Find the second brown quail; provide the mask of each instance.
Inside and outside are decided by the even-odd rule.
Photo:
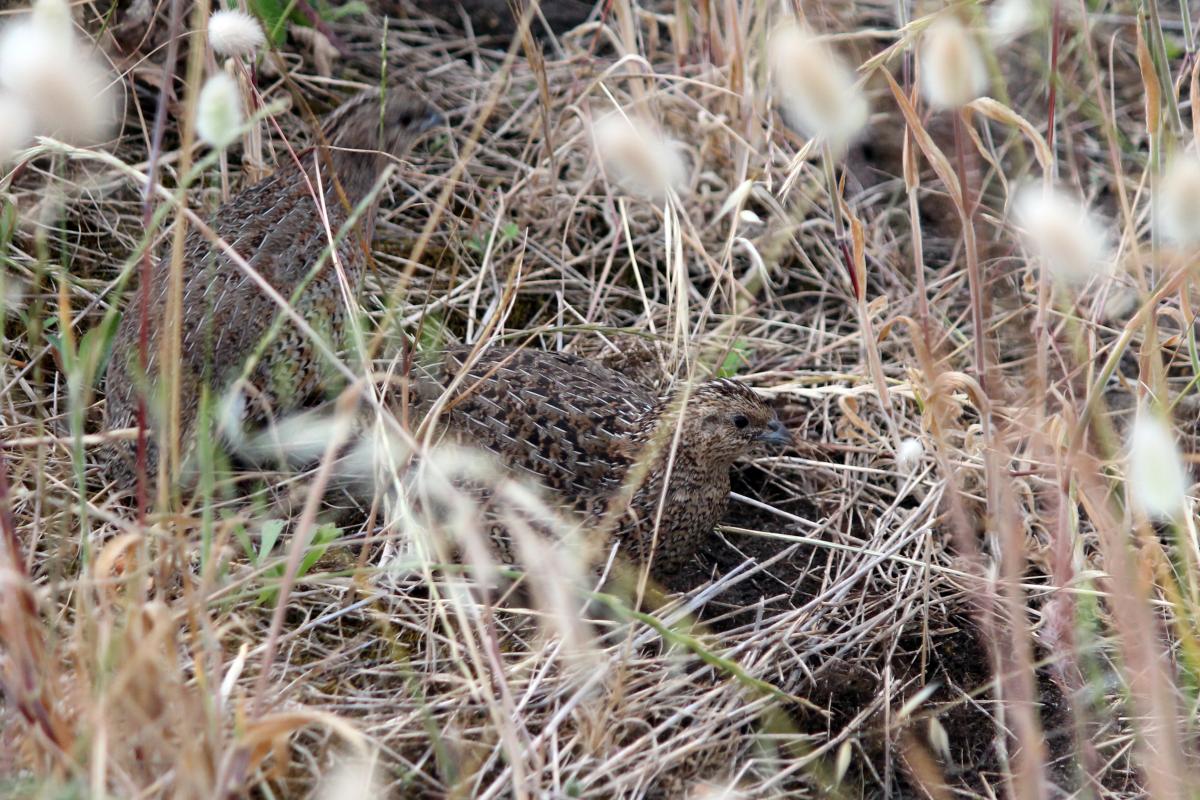
[[[217,210],[211,228],[285,299],[305,285],[293,308],[336,349],[341,340],[348,312],[333,259],[328,257],[329,239],[315,192],[322,190],[329,231],[338,238],[335,253],[352,294],[357,292],[365,266],[364,242],[372,239],[376,203],[362,212],[360,230],[343,231],[358,205],[365,200],[391,157],[405,153],[419,136],[442,121],[440,115],[418,98],[397,91],[359,95],[334,113],[325,126],[325,136],[330,145],[326,159],[318,148],[298,156],[303,168],[287,159],[273,175],[237,193]],[[179,429],[184,446],[194,438],[202,385],[209,385],[213,399],[220,398],[242,370],[279,315],[280,308],[202,232],[191,231],[184,247]],[[149,303],[147,365],[138,364],[140,317],[136,292],[120,323],[106,377],[106,430],[135,426],[139,392],[145,392],[152,413],[159,395],[159,343],[165,335],[168,279],[158,274]],[[285,321],[277,337],[267,344],[248,379],[253,388],[247,416],[252,420],[266,408],[277,414],[319,402],[328,391],[330,371],[311,339],[290,321]],[[108,448],[103,460],[107,477],[120,489],[131,489],[136,483],[136,446],[125,440]],[[147,441],[146,472],[152,478],[159,462],[154,434]]]

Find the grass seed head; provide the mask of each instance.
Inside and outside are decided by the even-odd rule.
[[[230,75],[220,72],[208,79],[202,89],[197,103],[196,130],[202,140],[217,148],[227,147],[237,138],[243,119],[241,96],[236,81]]]
[[[23,15],[6,25],[0,33],[0,90],[23,104],[32,122],[32,134],[49,136],[80,145],[93,145],[107,138],[116,122],[115,85],[107,67],[78,42],[68,8],[62,0],[41,0],[29,15]]]
[[[1094,276],[1102,276],[1111,272],[1112,262],[1108,252],[1106,232],[1095,216],[1081,203],[1059,190],[1030,185],[1018,193],[1015,208],[1016,221],[1021,228],[1027,247],[1041,259],[1042,266],[1059,281],[1068,285],[1081,285]]]
[[[316,461],[325,453],[331,441],[344,438],[349,422],[345,415],[315,411],[310,411],[287,417],[251,438],[245,449],[245,455],[253,460],[275,459],[284,464],[299,466]]]
[[[1010,43],[1038,26],[1039,14],[1031,0],[1000,0],[989,7],[987,34],[992,43],[998,45]]]
[[[1164,419],[1142,408],[1130,434],[1128,470],[1129,489],[1134,501],[1150,518],[1161,519],[1178,518],[1185,508],[1186,494],[1190,482],[1181,453],[1171,429]]]
[[[936,110],[958,109],[987,92],[988,78],[985,62],[975,37],[957,17],[951,14],[943,14],[928,27],[921,41],[920,52],[920,64],[923,93],[930,106]]]
[[[216,12],[209,18],[208,27],[209,42],[213,50],[219,55],[230,57],[251,56],[266,43],[262,28],[257,19],[246,13],[236,10],[221,10]]]
[[[217,403],[216,412],[216,423],[217,431],[225,441],[237,447],[243,446],[245,438],[244,423],[246,411],[246,397],[240,381],[229,388]]]
[[[337,469],[339,476],[359,486],[376,488],[382,494],[398,489],[397,478],[402,472],[411,454],[411,450],[405,442],[381,425],[371,425],[358,437],[347,455],[338,462]]]
[[[46,33],[62,37],[66,41],[74,41],[73,22],[69,3],[65,0],[38,0],[33,4],[31,17],[33,24]]]
[[[339,760],[324,779],[317,795],[318,800],[360,800],[385,796],[377,776],[378,764],[375,758],[350,757]]]
[[[771,36],[769,53],[773,82],[777,92],[782,115],[789,124],[806,136],[827,141],[835,153],[841,153],[865,126],[869,115],[868,102],[855,81],[853,71],[843,59],[809,30],[793,21],[778,27]]]
[[[912,437],[908,437],[903,440],[897,450],[896,455],[896,461],[898,466],[905,472],[911,472],[919,463],[924,454],[924,449],[923,445],[919,439]]]
[[[621,185],[628,190],[655,200],[661,200],[671,188],[681,193],[687,185],[687,166],[678,151],[678,143],[664,136],[656,126],[634,117],[626,117],[622,112],[612,112],[593,124],[592,139],[605,165]]]
[[[2,166],[18,151],[29,144],[34,131],[34,121],[32,115],[24,102],[14,95],[0,93],[0,120],[4,121],[0,128],[0,166]]]
[[[1182,247],[1190,247],[1200,244],[1200,159],[1193,152],[1177,157],[1164,173],[1156,208],[1155,223],[1164,238]]]

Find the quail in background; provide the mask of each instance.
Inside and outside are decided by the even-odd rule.
[[[325,125],[328,159],[317,149],[298,155],[303,170],[289,157],[272,176],[239,192],[217,210],[212,230],[249,263],[279,294],[288,299],[307,278],[309,282],[292,307],[336,348],[341,339],[348,314],[333,259],[327,257],[315,275],[309,276],[330,243],[314,191],[322,190],[329,229],[336,238],[358,204],[367,197],[391,157],[404,154],[421,135],[441,122],[441,116],[417,97],[394,91],[359,95],[332,114]],[[191,231],[184,247],[179,431],[185,452],[194,437],[202,385],[209,384],[214,401],[235,381],[281,311],[276,304],[200,231]],[[143,370],[138,361],[140,322],[136,292],[121,321],[106,376],[106,430],[135,426],[139,391],[146,391],[152,427],[160,423],[155,414],[159,369],[159,342],[165,334],[168,279],[160,268],[150,297],[148,363]],[[315,346],[291,321],[285,321],[277,336],[266,346],[248,379],[253,386],[246,417],[265,419],[264,408],[274,415],[321,401],[328,392],[330,371]],[[364,245],[372,240],[377,203],[373,203],[360,218],[361,224],[337,241],[336,253],[352,293],[357,293],[366,261]],[[110,447],[104,457],[106,475],[121,490],[136,486],[136,443],[124,440]],[[157,445],[152,432],[147,438],[146,474],[152,478],[157,470]]]
[[[647,388],[596,362],[570,354],[491,346],[468,365],[438,422],[455,441],[489,451],[506,469],[534,480],[565,508],[595,523],[609,519],[621,552],[632,561],[646,561],[653,550],[655,570],[672,570],[694,555],[724,513],[730,486],[730,470],[736,460],[764,447],[784,447],[793,441],[773,410],[743,382],[716,379],[694,387],[682,407],[680,394],[658,400]],[[418,403],[430,403],[464,368],[470,349],[447,349],[435,364],[415,370]],[[636,465],[646,471],[626,505],[610,509]],[[511,545],[498,541],[503,559],[512,560]],[[679,439],[672,458],[672,440],[678,425]]]

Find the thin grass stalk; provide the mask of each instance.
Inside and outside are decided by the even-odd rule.
[[[830,202],[830,210],[834,227],[835,242],[843,258],[843,263],[850,281],[853,293],[856,299],[862,295],[863,289],[859,284],[860,277],[854,263],[845,229],[845,224],[842,217],[841,206],[841,195],[835,175],[834,166],[827,144],[822,160],[827,191]]]
[[[1196,44],[1190,10],[1190,3],[1186,0],[1180,0],[1179,4],[1181,21],[1185,46],[1185,56],[1180,75],[1186,75],[1195,61],[1196,53]]]
[[[157,183],[159,166],[166,121],[169,89],[178,54],[179,29],[181,17],[181,0],[170,0],[167,45],[160,81],[160,90],[152,130],[145,185],[142,190],[142,224],[147,233],[153,229],[154,207],[154,188]],[[148,378],[149,352],[149,304],[153,281],[153,258],[148,245],[142,252],[138,299],[139,326],[138,341],[138,374]],[[138,429],[136,452],[136,507],[139,527],[144,526],[148,502],[146,467],[147,463],[147,400],[144,385],[137,390],[136,420]]]
[[[1075,457],[1075,473],[1080,480],[1080,499],[1097,529],[1111,588],[1108,594],[1124,670],[1136,718],[1140,720],[1142,772],[1150,797],[1177,800],[1189,796],[1177,726],[1179,717],[1173,698],[1173,683],[1165,667],[1170,662],[1164,650],[1160,627],[1151,610],[1151,584],[1138,572],[1136,556],[1130,551],[1128,536],[1108,508],[1110,494],[1107,486],[1100,481],[1101,465],[1083,452]]]
[[[1001,547],[1001,590],[996,599],[1004,608],[999,632],[1007,632],[1007,646],[997,646],[996,652],[999,669],[997,677],[1004,703],[1005,714],[1013,719],[1014,737],[1021,748],[1013,758],[1014,769],[1010,779],[1014,797],[1041,798],[1046,796],[1047,784],[1044,773],[1046,751],[1043,733],[1035,711],[1037,704],[1034,661],[1026,599],[1020,584],[1027,568],[1024,530],[1017,513],[1018,504],[1008,484],[1001,482],[996,493],[998,504],[993,512],[999,528],[998,536]],[[990,471],[993,476],[1001,475],[999,451],[989,449],[987,457],[994,462]]]
[[[159,500],[162,508],[178,505],[180,492],[178,478],[181,466],[181,375],[183,326],[182,322],[184,250],[188,228],[186,218],[176,218],[171,249],[166,309],[163,322],[167,330],[160,343],[160,372],[167,387],[167,409],[159,460]],[[198,33],[190,42],[179,165],[182,175],[191,171],[195,127],[196,102],[201,85],[204,61],[209,52],[206,33],[210,5],[208,0],[198,0],[193,9],[193,29]]]
[[[1061,0],[1052,0],[1053,8],[1050,35],[1050,60],[1048,76],[1047,109],[1047,131],[1046,138],[1047,144],[1052,154],[1054,153],[1056,130],[1057,94],[1059,79],[1059,59],[1063,33],[1061,14]],[[1054,164],[1057,168],[1057,158]]]
[[[1156,72],[1168,114],[1168,121],[1172,131],[1178,134],[1184,130],[1178,102],[1171,77],[1163,30],[1157,0],[1140,0],[1140,15],[1145,15],[1139,28],[1147,31]]]
[[[965,137],[963,129],[964,121],[961,113],[954,113],[953,120],[956,155],[956,165],[962,194],[959,212],[964,240],[964,255],[966,259],[972,321],[975,333],[973,346],[976,374],[983,392],[987,394],[989,371],[986,342],[988,330],[984,314],[983,293],[984,289],[974,228],[974,202],[971,196],[965,161]],[[991,422],[984,420],[985,438]]]

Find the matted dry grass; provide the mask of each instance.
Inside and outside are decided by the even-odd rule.
[[[1139,796],[1146,785],[1183,786],[1194,773],[1195,564],[1124,505],[1120,433],[1140,397],[1164,389],[1193,447],[1194,342],[1186,279],[1150,300],[1147,287],[1185,273],[1178,255],[1150,251],[1146,141],[1131,3],[1102,3],[1083,34],[1073,7],[993,60],[994,94],[1046,136],[1049,75],[1059,86],[1054,148],[1061,183],[1080,189],[1112,219],[1121,271],[1068,298],[1047,288],[1040,316],[1038,271],[1012,237],[1008,189],[1041,176],[1030,140],[1011,126],[973,116],[977,140],[960,165],[981,205],[974,213],[992,363],[986,393],[978,390],[962,228],[940,179],[922,158],[914,219],[900,166],[905,124],[880,69],[897,77],[924,19],[898,32],[895,3],[803,4],[810,20],[864,69],[874,117],[844,169],[846,210],[864,224],[865,300],[889,397],[882,403],[835,231],[820,161],[772,110],[763,46],[779,3],[617,3],[601,18],[534,48],[480,40],[416,13],[383,21],[378,8],[330,24],[347,49],[324,78],[295,34],[279,49],[289,81],[258,72],[265,103],[300,95],[320,111],[380,79],[418,91],[446,113],[449,128],[398,169],[386,192],[361,310],[370,329],[384,332],[374,368],[394,367],[405,337],[494,338],[597,355],[664,384],[725,365],[772,397],[800,444],[740,471],[726,524],[688,571],[651,590],[561,582],[548,561],[501,589],[474,583],[468,569],[416,559],[383,507],[339,515],[340,534],[288,589],[282,629],[270,634],[280,575],[317,473],[269,474],[205,503],[186,491],[142,525],[101,480],[94,437],[72,439],[71,414],[98,433],[104,386],[72,394],[72,371],[51,338],[68,316],[76,338],[100,323],[123,265],[136,264],[143,234],[140,188],[126,169],[46,144],[2,177],[4,269],[23,289],[5,321],[2,364],[6,557],[0,568],[0,791],[13,796],[353,796],[347,777],[370,777],[379,797],[1025,796],[1036,785],[1047,795]],[[666,204],[643,199],[609,179],[589,135],[592,122],[617,106],[659,122],[687,162],[687,188]],[[107,152],[144,172],[168,23],[165,5],[140,29],[112,21],[124,47],[125,127]],[[202,218],[245,179],[241,146],[187,197]],[[294,103],[263,128],[267,165],[312,141]],[[161,165],[164,185],[174,186],[183,113],[169,114]],[[923,324],[912,264],[914,226],[922,235],[929,318]],[[948,118],[921,112],[922,125],[954,160]],[[284,535],[260,560],[240,544],[280,524]],[[921,439],[926,455],[902,468],[894,454],[904,437]],[[94,35],[107,8],[84,3],[76,12]],[[1098,413],[1092,435],[1072,436],[1090,403]],[[1175,7],[1157,9],[1172,45]],[[754,187],[732,211],[725,204],[746,180]],[[1050,30],[1063,36],[1057,63],[1050,64]]]

